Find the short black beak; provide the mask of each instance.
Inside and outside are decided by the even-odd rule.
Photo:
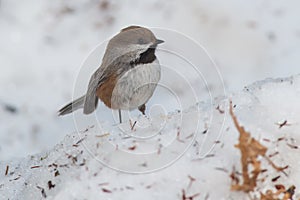
[[[155,43],[157,45],[163,43],[164,43],[164,41],[159,39],[157,39]]]

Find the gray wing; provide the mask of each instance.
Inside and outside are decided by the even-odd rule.
[[[98,99],[96,95],[96,91],[98,87],[99,83],[99,78],[100,80],[101,75],[99,72],[100,67],[91,77],[89,83],[87,92],[85,96],[84,106],[83,111],[84,114],[89,114],[93,112],[96,108],[98,103]]]
[[[131,67],[129,62],[124,62],[126,55],[121,55],[123,56],[118,57],[109,63],[104,61],[102,65],[97,69],[91,77],[89,83],[87,92],[85,96],[85,99],[83,111],[84,114],[89,114],[93,112],[96,108],[98,103],[98,97],[96,96],[96,92],[98,88],[108,77],[114,73],[117,73],[117,75],[121,75],[125,72]]]

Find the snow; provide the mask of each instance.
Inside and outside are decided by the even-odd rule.
[[[243,91],[231,94],[229,98],[220,99],[212,103],[200,103],[185,111],[171,114],[167,116],[159,115],[151,119],[137,119],[145,124],[137,124],[132,131],[128,122],[110,127],[104,124],[99,124],[82,131],[68,134],[63,141],[50,150],[24,158],[1,163],[0,168],[2,172],[9,165],[8,175],[0,174],[0,193],[3,199],[37,199],[42,198],[41,187],[48,199],[123,199],[126,195],[126,199],[182,199],[182,190],[186,191],[187,196],[200,193],[195,199],[247,199],[247,194],[230,191],[231,180],[229,176],[233,167],[241,171],[239,163],[240,155],[238,150],[234,146],[238,140],[238,134],[228,114],[228,103],[230,98],[236,106],[234,111],[239,121],[251,134],[255,138],[268,148],[268,156],[278,150],[279,154],[271,158],[279,166],[288,165],[287,176],[273,169],[267,162],[263,162],[264,169],[269,170],[265,182],[258,184],[258,190],[263,192],[276,184],[271,179],[280,175],[279,182],[287,186],[294,185],[299,189],[299,149],[295,149],[288,145],[299,145],[300,135],[299,117],[300,107],[298,101],[300,94],[300,75],[288,78],[278,79],[269,79],[257,82],[247,87]],[[279,128],[278,123],[282,123],[285,119],[288,125]],[[48,180],[56,186],[49,189]],[[279,137],[286,140],[276,142]],[[296,198],[300,198],[300,193],[296,192]],[[211,115],[212,110],[212,120],[206,117]],[[60,175],[54,175],[58,171]],[[191,177],[194,181],[190,182]]]
[[[17,115],[12,115],[1,108],[0,144],[0,159],[4,160],[36,153],[50,148],[61,140],[65,135],[74,130],[73,120],[68,116],[62,120],[56,116],[56,111],[73,97],[74,83],[85,59],[93,49],[97,45],[108,39],[122,28],[132,24],[142,25],[155,29],[174,30],[192,39],[205,47],[218,66],[227,91],[237,91],[247,84],[268,77],[284,77],[299,73],[298,69],[300,40],[299,33],[298,1],[292,0],[287,4],[279,1],[254,1],[245,4],[235,0],[224,2],[216,0],[211,1],[203,0],[186,3],[180,0],[168,1],[147,0],[142,3],[130,0],[120,2],[114,1],[65,1],[56,2],[50,1],[39,2],[32,0],[21,2],[14,0],[1,0],[0,17],[0,51],[1,55],[0,64],[1,68],[0,81],[0,105],[8,103],[19,110]],[[215,71],[205,65],[200,65],[210,91],[219,90],[220,80]],[[166,42],[164,48],[177,48],[186,44],[172,40]],[[155,104],[161,97],[161,91],[152,99]],[[100,106],[99,113],[110,113],[104,106]],[[160,62],[166,62],[165,56],[161,51]],[[177,85],[176,92],[186,89]],[[184,56],[191,54],[191,50],[185,50]],[[91,72],[98,66],[90,65]],[[209,98],[205,94],[200,100],[205,100]],[[84,81],[89,78],[91,74],[86,74]],[[173,67],[172,63],[167,59],[169,66]],[[83,90],[87,82],[81,84]]]
[[[288,177],[281,175],[280,180],[288,186],[294,184],[299,189],[298,152],[287,144],[299,145],[299,108],[297,104],[299,97],[299,72],[300,56],[299,1],[293,0],[287,2],[270,0],[245,2],[234,0],[225,1],[213,0],[193,0],[188,2],[177,0],[162,1],[152,0],[141,1],[125,0],[121,2],[100,0],[72,1],[0,0],[0,199],[34,199],[42,197],[40,186],[50,199],[91,199],[103,197],[107,199],[123,199],[125,195],[130,199],[181,199],[183,188],[190,195],[200,193],[195,199],[204,199],[209,193],[209,199],[244,199],[243,194],[230,192],[229,174],[215,168],[224,168],[230,172],[233,166],[238,167],[239,154],[235,146],[238,136],[227,113],[229,97],[236,105],[235,112],[242,125],[273,152],[279,151],[284,153],[273,157],[275,164],[289,164]],[[137,111],[123,113],[125,121],[122,125],[115,124],[118,112],[112,112],[102,104],[92,116],[83,116],[80,112],[61,118],[56,113],[61,106],[84,93],[90,75],[99,65],[107,41],[122,28],[133,24],[142,25],[150,28],[160,38],[166,41],[157,52],[162,68],[162,81],[147,106],[148,118],[141,117]],[[133,132],[128,122],[128,117],[138,121]],[[60,175],[55,177],[55,167],[48,166],[54,162],[61,166],[57,166]],[[268,181],[259,186],[264,189],[275,184]],[[190,181],[188,175],[197,179],[189,188]],[[68,155],[79,156],[75,164]],[[283,136],[288,139],[278,144],[276,140]],[[50,179],[55,186],[49,190],[47,183]],[[279,129],[278,125],[286,120],[288,125]],[[269,177],[275,177],[276,172],[269,169]],[[135,138],[124,137],[124,131]],[[6,166],[9,166],[9,174],[5,176]],[[218,105],[225,114],[215,109]],[[276,79],[276,77],[288,77],[294,75],[290,78]],[[113,192],[103,192],[102,187]],[[242,90],[243,86],[256,82]],[[267,138],[274,142],[267,142],[262,138]],[[83,138],[82,143],[72,146]],[[41,167],[30,169],[36,165]]]

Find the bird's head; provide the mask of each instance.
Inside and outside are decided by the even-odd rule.
[[[115,36],[111,39],[107,47],[107,49],[112,55],[117,54],[119,56],[127,54],[130,59],[135,59],[139,58],[140,55],[144,53],[148,50],[153,49],[154,51],[158,44],[160,44],[164,42],[163,40],[157,39],[153,33],[148,29],[143,27],[137,26],[130,26],[123,29]]]

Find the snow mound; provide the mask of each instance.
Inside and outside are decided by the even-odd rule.
[[[267,172],[264,182],[259,183],[255,192],[262,191],[272,188],[279,183],[287,186],[296,185],[296,198],[299,198],[300,178],[299,164],[300,156],[298,147],[300,139],[299,115],[300,111],[300,75],[281,79],[270,79],[257,82],[247,87],[243,91],[215,100],[213,104],[202,102],[183,112],[175,112],[168,115],[158,115],[151,120],[146,118],[139,118],[137,124],[126,122],[120,125],[96,124],[82,131],[71,133],[51,150],[22,159],[0,162],[0,199],[137,199],[183,199],[189,197],[196,199],[247,199],[248,195],[243,193],[230,191],[231,180],[230,175],[233,167],[240,172],[240,153],[234,146],[238,141],[238,134],[228,113],[228,103],[230,98],[233,102],[235,114],[240,122],[250,134],[269,149],[267,153],[275,164],[282,166],[289,165],[285,171],[286,175],[278,172],[267,164],[263,163]]]

